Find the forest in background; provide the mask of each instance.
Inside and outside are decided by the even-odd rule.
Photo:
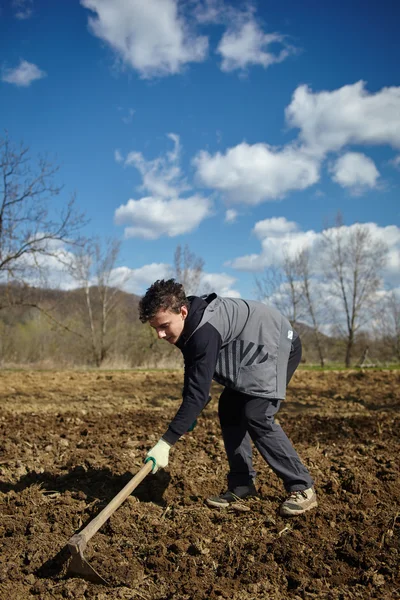
[[[96,367],[121,369],[140,368],[178,368],[183,366],[180,350],[156,338],[155,333],[148,324],[141,324],[138,315],[139,297],[114,288],[109,288],[109,294],[112,298],[112,306],[107,319],[106,328],[102,328],[103,308],[101,291],[95,287],[90,287],[91,309],[89,313],[87,303],[87,291],[83,288],[68,291],[34,288],[16,288],[12,289],[14,305],[0,311],[0,367],[24,366],[44,368],[67,368]],[[364,357],[364,366],[399,363],[394,336],[390,337],[381,332],[376,334],[362,332],[356,336],[353,351],[353,366],[360,365]],[[319,338],[326,366],[345,363],[346,339],[320,334]],[[315,331],[309,325],[300,322],[293,324],[301,336],[303,344],[303,364],[308,365],[319,364],[319,351],[316,345]],[[4,297],[10,294],[10,286],[0,286],[0,303],[4,303]],[[18,292],[23,298],[23,303],[18,301]]]

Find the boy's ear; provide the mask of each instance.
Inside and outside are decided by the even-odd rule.
[[[181,307],[181,315],[183,319],[187,319],[186,318],[188,314],[188,310],[187,305],[186,307],[185,305]]]

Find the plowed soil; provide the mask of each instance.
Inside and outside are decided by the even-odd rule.
[[[296,372],[278,419],[315,478],[320,507],[292,520],[279,517],[279,505],[285,496],[281,483],[256,453],[258,498],[246,501],[247,511],[240,505],[224,511],[207,507],[203,498],[224,489],[227,466],[217,418],[218,385],[212,388],[212,400],[199,419],[197,429],[183,437],[171,451],[169,468],[147,477],[89,542],[85,556],[109,583],[108,587],[65,576],[69,561],[67,539],[89,522],[141,467],[146,452],[162,434],[179,405],[182,386],[182,372],[0,372],[0,600],[97,599],[193,600],[226,598],[235,600],[303,598],[343,599],[400,598],[400,392],[400,372],[370,370],[342,372]]]

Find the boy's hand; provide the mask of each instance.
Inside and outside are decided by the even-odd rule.
[[[168,464],[169,457],[169,453],[171,446],[165,441],[161,438],[154,447],[149,450],[146,456],[145,463],[150,460],[153,462],[153,466],[152,473],[156,473],[159,468],[165,468]]]

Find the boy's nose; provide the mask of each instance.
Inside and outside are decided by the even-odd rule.
[[[158,333],[158,338],[161,339],[165,337],[166,335],[165,331],[159,330]]]

